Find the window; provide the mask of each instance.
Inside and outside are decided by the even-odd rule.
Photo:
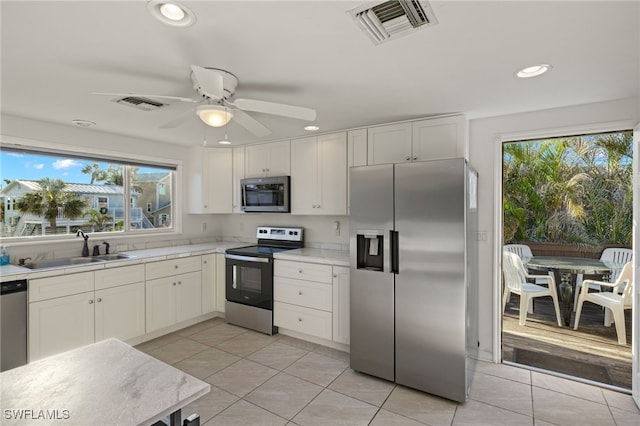
[[[2,146],[0,150],[0,198],[3,208],[3,214],[0,226],[0,235],[4,238],[21,238],[75,234],[80,228],[86,232],[165,232],[172,229],[169,219],[173,212],[173,184],[175,177],[175,166],[147,164],[134,164],[124,161],[68,155],[53,152],[33,151]],[[168,219],[157,225],[152,213],[165,214]],[[155,213],[150,209],[153,205],[157,206]],[[146,210],[137,206],[146,206]]]

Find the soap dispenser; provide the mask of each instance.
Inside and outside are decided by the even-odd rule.
[[[0,256],[0,265],[6,265],[10,264],[10,257],[8,251],[7,251],[5,246],[4,245],[1,247]]]

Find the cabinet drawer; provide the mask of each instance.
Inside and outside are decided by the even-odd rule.
[[[309,335],[331,340],[332,336],[332,313],[314,309],[301,307],[279,302],[274,302],[274,325]]]
[[[168,276],[191,272],[201,271],[201,256],[192,256],[190,257],[181,258],[149,263],[145,265],[146,277],[147,280]]]
[[[123,267],[111,268],[100,270],[95,272],[95,290],[99,290],[132,283],[141,282],[145,281],[145,272],[144,265],[133,265]]]
[[[71,295],[86,292],[94,292],[94,272],[85,272],[81,273],[64,275],[54,277],[29,280],[28,288],[29,302],[33,302]]]
[[[274,300],[301,306],[328,311],[332,311],[332,286],[322,283],[298,280],[282,277],[274,277]]]
[[[303,280],[320,282],[329,284],[332,283],[332,269],[331,265],[316,264],[310,263],[276,260],[274,263],[274,275],[277,276]]]

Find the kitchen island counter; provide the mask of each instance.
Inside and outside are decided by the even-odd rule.
[[[47,424],[54,423],[68,425],[149,425],[172,414],[210,391],[210,385],[127,345],[114,338],[66,352],[0,373],[2,425],[24,425],[38,423]]]

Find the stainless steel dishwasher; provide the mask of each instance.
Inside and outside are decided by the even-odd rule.
[[[0,346],[1,350],[0,357],[1,362],[0,371],[8,370],[23,365],[27,364],[27,280],[11,281],[0,283],[0,320],[1,324],[0,335]]]

